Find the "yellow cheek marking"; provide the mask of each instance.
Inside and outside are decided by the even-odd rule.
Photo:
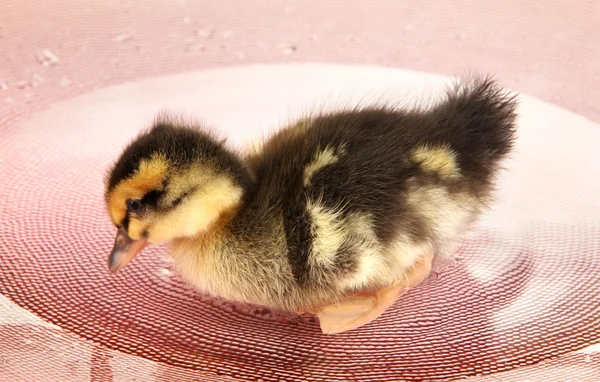
[[[229,178],[225,177],[215,177],[190,196],[178,207],[164,215],[163,215],[150,226],[148,238],[149,242],[154,243],[162,242],[182,237],[191,237],[210,229],[223,213],[239,205],[244,191],[239,187],[235,186]]]
[[[456,155],[453,151],[446,147],[441,146],[439,147],[431,147],[427,145],[424,145],[417,148],[412,154],[413,160],[419,164],[425,171],[438,173],[440,176],[450,178],[455,178],[460,176],[460,172],[456,160]]]
[[[145,225],[143,222],[135,218],[131,218],[129,223],[128,230],[128,234],[131,239],[138,240],[142,238],[142,235]]]
[[[110,216],[114,224],[119,224],[126,215],[126,200],[133,198],[140,198],[149,191],[161,187],[168,168],[168,164],[164,155],[154,155],[151,159],[141,161],[139,168],[132,176],[119,182],[109,196],[108,201],[108,207]]]
[[[190,191],[191,188],[195,185],[201,187],[210,183],[218,176],[209,168],[201,166],[193,166],[190,170],[171,175],[167,191],[161,200],[162,206],[168,207],[178,198],[183,194]]]

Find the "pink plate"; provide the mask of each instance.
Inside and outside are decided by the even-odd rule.
[[[191,72],[137,81],[92,92],[58,103],[17,123],[0,126],[3,148],[0,157],[0,312],[0,375],[3,380],[94,380],[234,380],[443,381],[467,377],[522,381],[530,377],[543,381],[560,375],[582,381],[600,373],[598,353],[591,346],[600,341],[600,158],[597,154],[600,129],[590,121],[552,105],[523,95],[517,150],[501,177],[497,203],[469,236],[454,260],[398,301],[380,319],[358,330],[335,336],[323,336],[312,317],[288,317],[259,308],[236,305],[198,294],[187,287],[170,269],[162,248],[147,250],[117,276],[108,274],[105,261],[115,234],[103,206],[103,175],[124,144],[163,109],[201,117],[239,145],[315,106],[333,107],[362,100],[384,100],[408,103],[433,97],[447,81],[437,76],[384,68],[323,65],[285,65],[281,66],[255,66]]]
[[[478,0],[365,1],[312,0],[258,1],[230,0],[0,0],[0,382],[139,381],[446,381],[466,378],[473,381],[598,381],[600,373],[600,128],[600,3],[595,0],[567,1],[507,0],[490,3]],[[436,93],[444,79],[421,73],[392,70],[383,67],[453,75],[471,71],[494,73],[502,84],[537,98],[523,97],[518,148],[501,179],[498,202],[469,237],[455,259],[398,302],[381,319],[358,331],[326,338],[311,317],[289,317],[207,298],[187,289],[162,258],[164,248],[147,251],[117,277],[106,272],[106,258],[114,232],[107,219],[101,197],[104,172],[124,143],[164,108],[204,118],[238,145],[308,109],[351,101],[388,99],[406,102]],[[317,62],[333,66],[300,65]]]

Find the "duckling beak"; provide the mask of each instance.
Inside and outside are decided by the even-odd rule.
[[[148,243],[144,240],[134,240],[129,237],[128,234],[122,226],[118,231],[116,237],[113,248],[108,259],[108,267],[111,273],[116,273],[126,266],[130,261],[146,247]]]

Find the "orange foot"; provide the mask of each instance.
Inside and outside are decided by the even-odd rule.
[[[419,284],[428,276],[431,271],[433,256],[432,254],[427,254],[415,264],[411,270],[407,275],[400,283],[387,287],[371,291],[363,291],[350,294],[342,301],[338,303],[313,309],[309,312],[315,314],[319,317],[321,329],[324,334],[336,334],[355,329],[364,325],[376,319],[388,309],[399,297],[408,292],[409,289]]]

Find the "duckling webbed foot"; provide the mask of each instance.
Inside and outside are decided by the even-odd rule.
[[[367,324],[381,316],[398,298],[420,283],[431,273],[433,254],[426,254],[415,264],[411,270],[402,281],[394,285],[376,290],[356,292],[348,295],[339,303],[313,309],[310,313],[316,314],[319,317],[321,329],[324,334],[336,334],[355,329]]]

